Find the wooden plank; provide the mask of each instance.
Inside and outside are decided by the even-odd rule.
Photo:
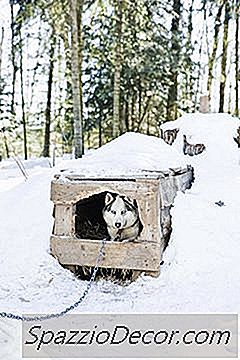
[[[194,180],[194,173],[193,168],[189,168],[187,172],[179,176],[177,176],[175,177],[175,181],[179,191],[185,192],[185,190],[190,188]]]
[[[122,174],[114,176],[115,175],[110,175],[102,177],[97,177],[85,175],[80,175],[74,174],[70,175],[62,173],[63,176],[67,179],[71,181],[82,181],[86,180],[103,181],[133,181],[138,180],[153,179],[159,179],[161,176],[161,172],[158,173],[146,170],[143,170],[143,173],[133,174]],[[59,174],[55,176],[59,177]]]
[[[56,204],[74,204],[80,200],[91,196],[100,193],[110,191],[108,192],[118,193],[122,195],[125,195],[137,200],[146,195],[158,191],[159,180],[147,179],[146,180],[128,181],[117,181],[113,182],[109,181],[99,181],[89,180],[78,182],[68,182],[64,183],[53,180],[51,184],[51,200]]]
[[[127,243],[111,242],[110,241],[106,243],[104,250],[105,256],[100,265],[102,267],[142,270],[159,271],[161,254],[160,253],[160,243],[140,242],[131,242]],[[56,257],[61,264],[87,266],[95,266],[97,257],[100,249],[102,245],[102,241],[92,240],[82,240],[74,238],[54,236],[52,236],[50,240],[51,248],[51,252],[54,257]]]
[[[161,238],[160,215],[160,209],[158,205],[160,202],[160,191],[156,191],[148,195],[142,194],[141,198],[138,200],[139,214],[143,227],[143,229],[139,237],[139,240],[146,240],[152,242],[156,242],[161,243]]]
[[[160,183],[160,190],[161,200],[160,205],[161,203],[161,208],[168,207],[173,204],[178,189],[176,184],[175,179],[176,176],[169,176],[168,178],[162,179],[162,181]]]
[[[161,206],[161,208],[168,207],[173,204],[175,198],[178,190],[184,192],[185,190],[190,188],[192,183],[194,179],[193,172],[193,168],[189,166],[187,169],[187,171],[181,174],[173,176],[166,177],[166,178],[161,180],[159,184],[160,184]]]
[[[72,205],[66,205],[68,206],[56,204],[55,209],[55,215],[54,230],[54,234],[57,235],[61,235],[70,236],[74,235],[75,230],[74,217],[74,209]]]
[[[160,170],[142,169],[141,172],[133,173],[115,174],[117,175],[111,174],[106,174],[102,177],[86,174],[69,173],[69,170],[65,170],[60,173],[56,174],[54,177],[57,181],[59,178],[61,182],[63,178],[73,181],[82,181],[86,180],[101,181],[128,181],[152,179],[159,179],[172,174],[176,174],[183,173],[187,171],[187,167],[183,168],[184,167],[179,167],[175,168],[165,169]]]

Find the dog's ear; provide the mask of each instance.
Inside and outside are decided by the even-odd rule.
[[[112,194],[111,193],[107,193],[105,197],[105,205],[107,205],[111,202],[112,202],[114,198]]]
[[[137,206],[137,204],[136,200],[126,196],[123,198],[129,203],[135,207]]]

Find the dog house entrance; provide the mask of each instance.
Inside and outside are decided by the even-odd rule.
[[[87,198],[82,199],[76,203],[75,208],[75,236],[80,239],[98,240],[102,240],[109,237],[106,223],[103,217],[103,210],[105,206],[105,200],[107,192],[103,192],[98,194],[93,195]],[[138,235],[140,234],[143,228],[141,221],[140,222],[140,230]],[[111,194],[115,197],[120,194],[114,193]]]
[[[75,233],[76,237],[81,239],[102,240],[108,236],[107,227],[105,222],[103,218],[102,211],[104,207],[105,201],[105,197],[107,192],[102,192],[104,193],[97,194],[81,200],[76,203],[75,218]]]

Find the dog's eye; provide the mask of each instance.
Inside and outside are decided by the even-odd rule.
[[[116,215],[116,211],[112,210],[111,209],[111,213],[115,215]]]
[[[126,214],[126,210],[122,210],[121,213],[121,215],[125,215]]]

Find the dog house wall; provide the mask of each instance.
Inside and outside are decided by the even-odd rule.
[[[56,176],[52,182],[51,191],[51,199],[54,203],[55,207],[55,219],[53,231],[50,241],[51,253],[64,265],[95,266],[102,242],[101,240],[80,239],[76,237],[75,230],[76,205],[78,201],[101,193],[108,192],[118,193],[129,197],[137,201],[141,221],[143,229],[138,238],[132,242],[121,242],[107,241],[106,246],[104,250],[105,254],[100,266],[109,268],[131,269],[144,271],[153,276],[159,275],[162,252],[164,241],[161,228],[167,225],[162,223],[164,217],[161,216],[173,203],[175,197],[178,190],[184,190],[190,187],[193,181],[193,170],[191,166],[184,169],[175,169],[175,171],[159,172],[140,177],[136,175],[131,178],[123,176],[117,179],[110,178],[98,179],[94,178],[88,179],[73,175],[65,176],[63,181],[60,176]]]

